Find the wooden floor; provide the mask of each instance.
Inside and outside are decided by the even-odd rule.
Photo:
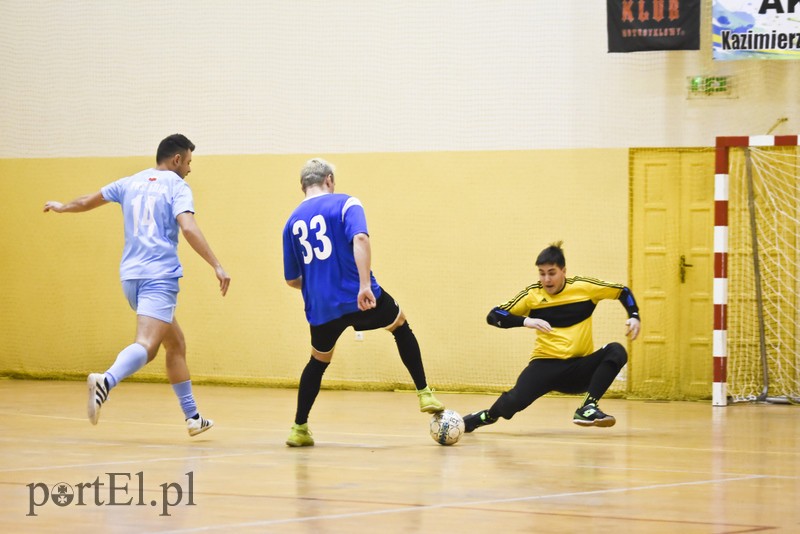
[[[464,436],[454,447],[438,446],[428,435],[429,416],[418,413],[414,394],[322,391],[310,421],[318,446],[293,450],[283,445],[294,415],[295,390],[213,387],[194,388],[202,412],[218,422],[213,430],[190,439],[170,387],[164,384],[125,383],[114,390],[96,428],[86,421],[84,383],[0,380],[0,532],[143,532],[412,533],[419,532],[472,533],[709,533],[800,532],[800,412],[797,407],[752,405],[713,409],[708,403],[657,403],[605,400],[602,407],[619,419],[615,428],[579,428],[570,422],[577,401],[572,398],[544,398],[516,417]],[[439,398],[461,414],[490,406],[494,396],[444,394]]]

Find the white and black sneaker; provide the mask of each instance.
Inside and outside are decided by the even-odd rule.
[[[197,414],[194,418],[190,418],[186,419],[187,427],[188,432],[190,436],[194,436],[204,432],[210,429],[214,424],[213,420],[203,418],[201,415]]]
[[[87,411],[89,420],[91,424],[96,425],[99,419],[101,406],[105,403],[108,397],[108,388],[106,384],[104,374],[98,373],[93,373],[88,375],[87,381],[88,387],[88,400]]]

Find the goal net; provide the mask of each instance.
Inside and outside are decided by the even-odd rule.
[[[727,279],[727,303],[720,303],[727,308],[717,312],[717,330],[725,332],[727,360],[715,366],[715,370],[725,370],[722,382],[727,378],[727,392],[722,399],[719,391],[715,391],[715,404],[746,401],[795,402],[800,400],[800,286],[800,159],[796,136],[772,137],[763,136],[759,138],[727,138],[732,146],[727,146],[728,180],[727,224],[728,244],[717,281]]]

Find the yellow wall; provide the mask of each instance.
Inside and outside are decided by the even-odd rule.
[[[185,271],[176,314],[185,332],[194,379],[293,385],[309,356],[309,340],[300,293],[282,282],[281,231],[286,218],[302,197],[298,178],[300,166],[311,156],[322,156],[337,165],[337,191],[360,197],[365,207],[373,244],[373,270],[379,282],[401,303],[420,342],[431,385],[441,389],[499,389],[510,384],[527,361],[534,334],[524,329],[500,330],[484,324],[486,312],[536,279],[534,256],[551,241],[564,238],[568,272],[628,283],[628,152],[621,149],[602,150],[211,156],[195,153],[189,182],[194,192],[198,223],[233,280],[228,297],[220,298],[212,270],[182,242],[180,251]],[[20,159],[0,160],[0,186],[5,208],[0,212],[2,248],[0,263],[5,284],[0,311],[0,373],[42,376],[80,376],[109,367],[119,349],[132,342],[135,322],[120,289],[117,270],[123,239],[119,207],[112,204],[85,214],[42,214],[41,207],[47,199],[66,201],[151,165],[152,157],[122,158]],[[356,341],[350,329],[342,336],[325,384],[349,387],[354,380],[372,387],[405,387],[411,383],[398,358],[391,334],[367,331],[364,341]],[[603,303],[595,315],[595,342],[624,341],[624,310],[616,303]],[[161,357],[136,376],[162,379]]]

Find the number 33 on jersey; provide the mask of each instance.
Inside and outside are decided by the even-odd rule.
[[[310,223],[307,225],[306,221],[301,219],[296,221],[292,227],[292,232],[298,239],[302,250],[303,260],[305,264],[309,264],[315,257],[319,260],[324,260],[331,256],[332,250],[332,243],[330,239],[326,234],[327,228],[324,217],[319,213],[311,218]],[[309,226],[314,234],[315,238],[319,245],[314,247],[308,242],[309,230]]]

